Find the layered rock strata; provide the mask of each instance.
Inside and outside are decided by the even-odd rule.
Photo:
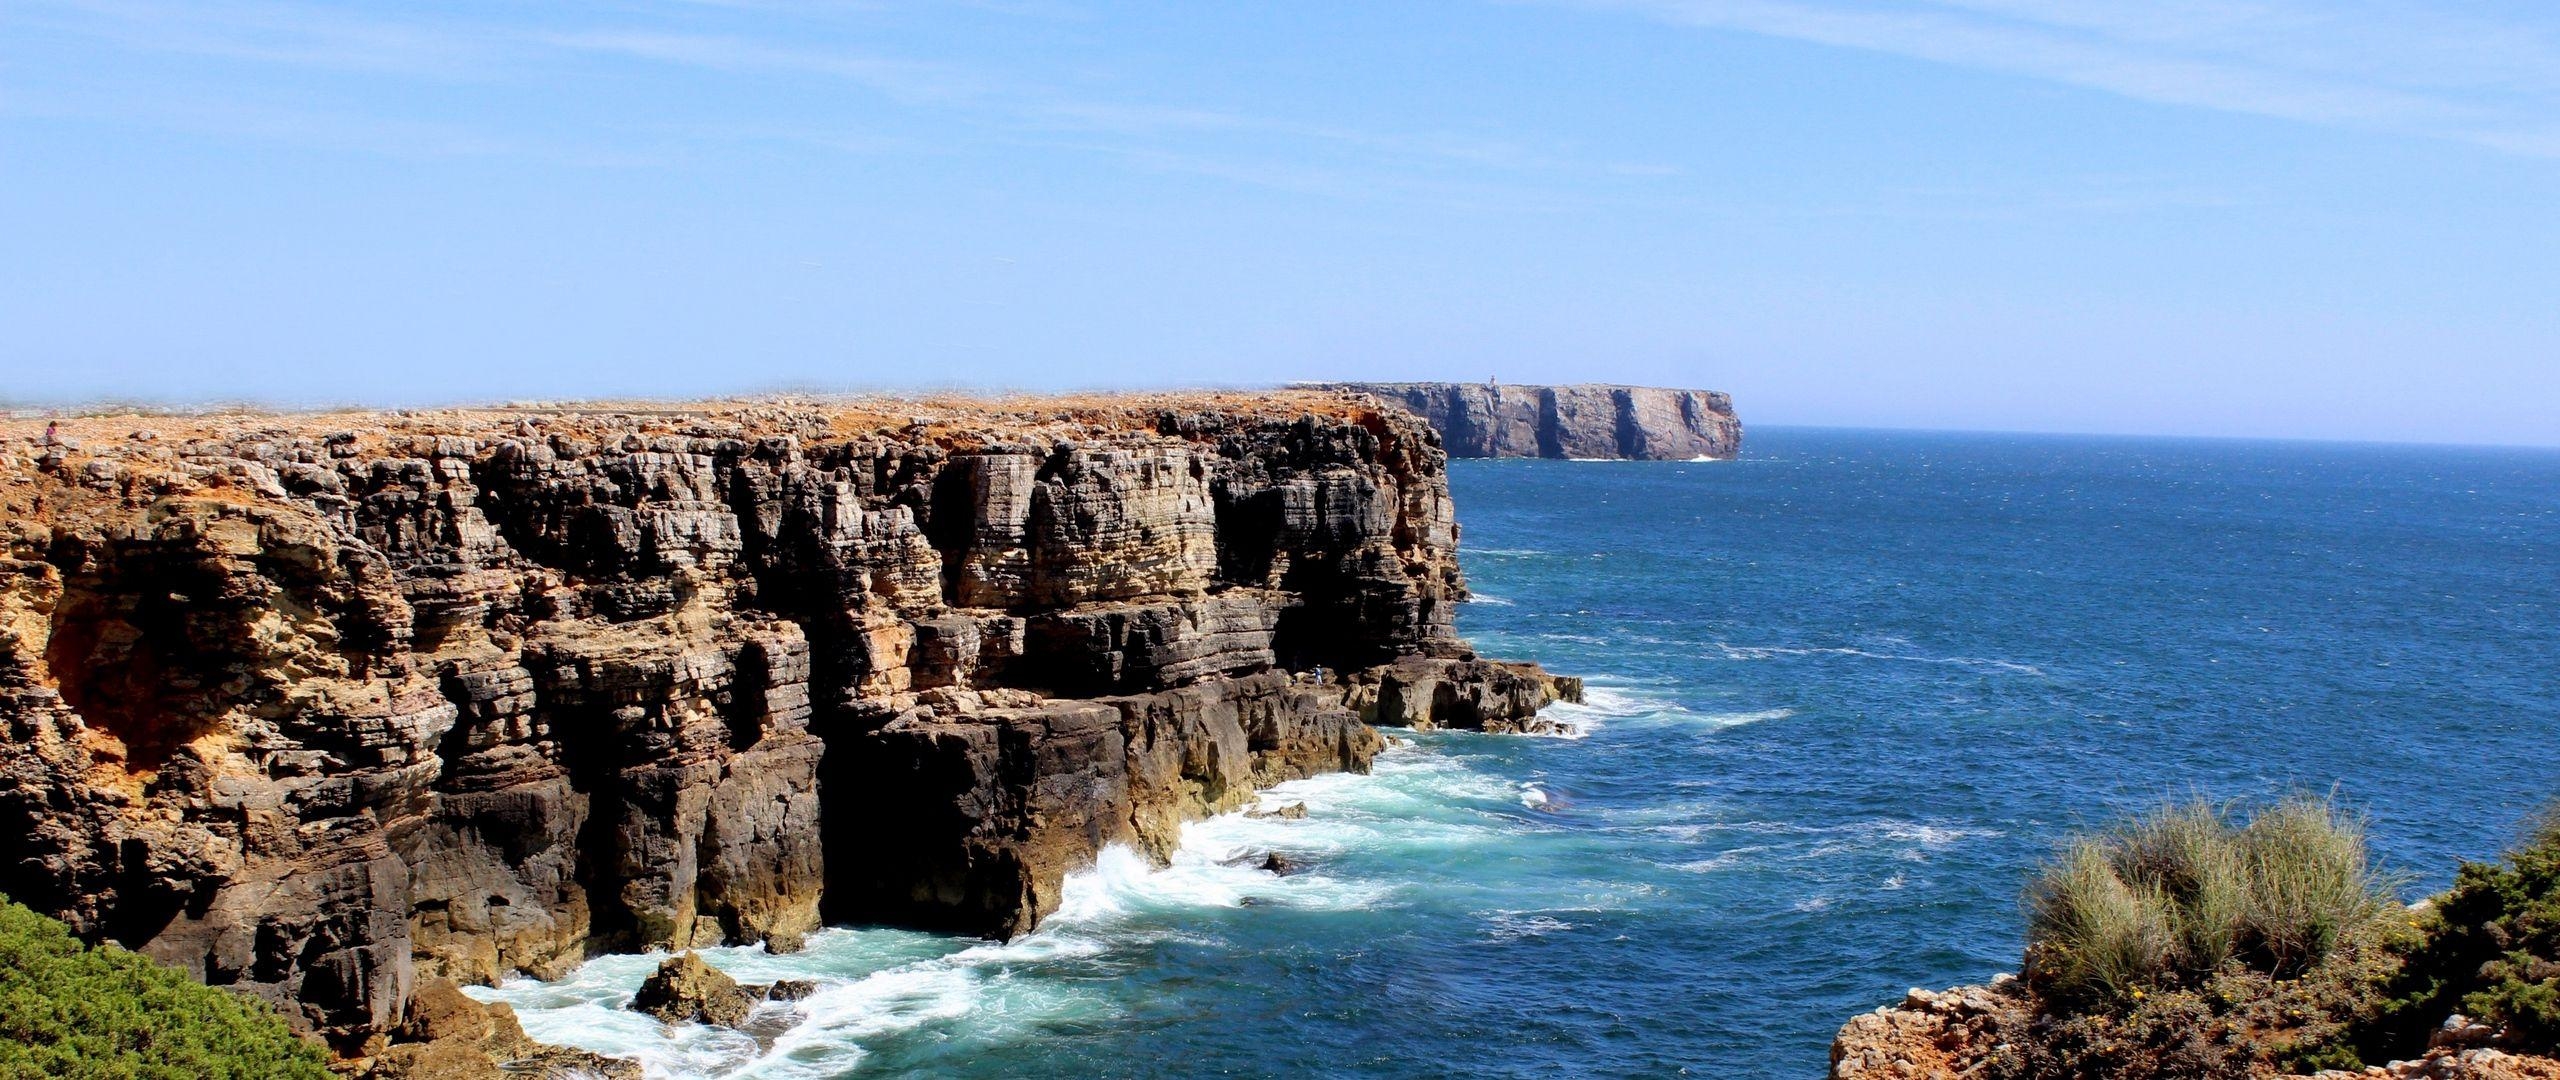
[[[558,974],[596,952],[762,942],[780,951],[826,921],[880,921],[1010,936],[1055,908],[1062,876],[1118,842],[1164,856],[1182,820],[1245,805],[1256,787],[1321,771],[1365,768],[1382,743],[1371,722],[1519,730],[1579,683],[1473,657],[1450,628],[1464,586],[1440,440],[1420,420],[1351,394],[1296,392],[1010,402],[768,402],[355,414],[96,417],[0,425],[0,863],[13,896],[82,929],[270,1000],[350,1054],[380,1048],[423,980]]]
[[[1596,384],[1541,386],[1462,383],[1336,383],[1343,390],[1369,394],[1420,415],[1439,433],[1450,456],[1466,458],[1535,457],[1545,458],[1683,460],[1733,457],[1740,449],[1741,427],[1729,396],[1721,392]]]

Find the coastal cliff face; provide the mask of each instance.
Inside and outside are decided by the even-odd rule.
[[[1533,457],[1549,458],[1678,460],[1733,457],[1740,449],[1741,427],[1729,396],[1720,392],[1593,384],[1534,386],[1463,383],[1348,383],[1337,388],[1373,396],[1413,411],[1439,432],[1449,455],[1464,458]]]
[[[1523,730],[1578,682],[1473,657],[1450,627],[1464,588],[1440,442],[1419,420],[1352,395],[1299,392],[1034,402],[736,403],[697,406],[72,420],[49,442],[39,421],[0,426],[0,860],[15,899],[220,984],[268,998],[351,1054],[398,1030],[419,981],[558,974],[599,952],[759,942],[783,951],[826,921],[882,921],[1002,936],[1025,932],[1057,905],[1062,877],[1112,843],[1169,853],[1180,821],[1245,805],[1256,787],[1327,770],[1364,769],[1383,743],[1370,722]]]

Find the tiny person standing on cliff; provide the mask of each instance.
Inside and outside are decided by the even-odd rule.
[[[50,447],[60,445],[59,426],[58,421],[49,420],[43,436],[43,445]]]

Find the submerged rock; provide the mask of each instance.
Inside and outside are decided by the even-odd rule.
[[[760,996],[766,1000],[777,1001],[795,1001],[804,1000],[816,992],[817,984],[810,980],[779,980],[760,988]]]

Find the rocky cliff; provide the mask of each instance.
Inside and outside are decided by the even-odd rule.
[[[1593,384],[1554,386],[1441,383],[1338,383],[1338,389],[1369,394],[1418,414],[1440,433],[1450,456],[1472,458],[1517,457],[1677,460],[1732,457],[1740,449],[1741,427],[1729,396],[1720,392]]]
[[[1451,632],[1452,605],[1465,596],[1441,442],[1420,420],[1351,394],[1292,393],[1005,402],[744,402],[681,407],[466,410],[391,414],[102,417],[0,424],[0,866],[16,899],[201,976],[269,999],[350,1054],[378,1048],[422,982],[556,974],[599,952],[759,942],[783,951],[826,921],[878,921],[1011,936],[1056,907],[1062,877],[1114,843],[1167,853],[1179,821],[1244,805],[1255,787],[1321,771],[1365,768],[1382,743],[1369,721],[1517,729],[1577,682],[1475,658]]]

